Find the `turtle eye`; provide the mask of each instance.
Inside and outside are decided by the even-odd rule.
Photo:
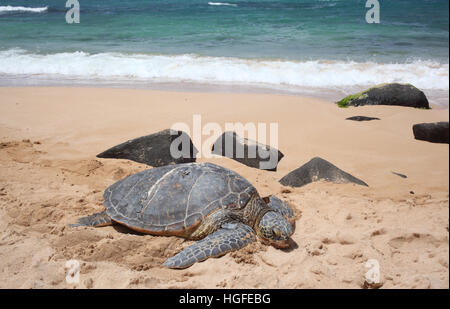
[[[275,237],[279,238],[280,237],[282,233],[280,229],[278,228],[273,228],[273,229],[272,231],[275,236]]]

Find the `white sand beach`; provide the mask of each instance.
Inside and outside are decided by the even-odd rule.
[[[449,288],[449,144],[435,144],[414,139],[411,125],[421,122],[448,121],[449,109],[435,108],[428,110],[389,106],[370,106],[341,109],[331,102],[312,98],[286,95],[178,92],[97,88],[33,87],[2,87],[0,95],[0,288],[346,288],[361,288],[364,284],[367,260],[375,259],[379,262],[382,288]],[[103,191],[118,179],[150,167],[130,161],[96,158],[96,154],[124,141],[168,128],[175,122],[184,122],[192,126],[193,114],[201,115],[202,123],[249,122],[278,123],[278,147],[285,155],[274,172],[255,169],[226,158],[199,158],[199,162],[209,161],[234,170],[250,181],[263,197],[274,193],[293,208],[297,218],[292,248],[280,250],[257,243],[219,258],[212,258],[183,270],[173,270],[162,267],[164,261],[191,243],[180,238],[142,235],[118,226],[69,228],[79,217],[103,210]],[[370,186],[316,182],[299,188],[283,187],[277,180],[317,156],[321,157],[365,182]],[[66,283],[66,261],[75,259],[81,262],[80,284]],[[344,119],[356,115],[379,117],[377,121],[357,122]],[[403,173],[408,178],[401,178],[391,172]]]

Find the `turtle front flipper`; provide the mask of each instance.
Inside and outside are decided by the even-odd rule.
[[[96,213],[92,215],[85,217],[79,218],[77,223],[68,225],[72,227],[85,226],[89,226],[98,227],[112,225],[113,221],[111,220],[110,216],[107,215],[106,210],[99,213]]]
[[[164,266],[170,268],[186,268],[197,262],[203,261],[211,257],[219,257],[229,252],[237,250],[256,240],[254,231],[248,226],[242,223],[239,222],[235,223],[226,223],[221,228],[170,258],[164,263]]]

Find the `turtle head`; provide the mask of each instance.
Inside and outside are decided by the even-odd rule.
[[[277,248],[285,248],[289,247],[289,238],[293,233],[293,229],[290,223],[284,216],[279,213],[275,211],[267,211],[263,216],[257,225],[256,229],[257,235],[261,238],[263,242],[268,243],[273,246]]]

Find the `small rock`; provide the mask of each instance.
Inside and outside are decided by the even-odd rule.
[[[346,118],[346,120],[361,121],[367,121],[376,120],[380,120],[380,119],[375,117],[359,116],[354,116]]]
[[[415,139],[420,140],[426,141],[434,143],[449,143],[449,122],[437,122],[433,123],[421,123],[413,125],[413,132]]]
[[[398,176],[402,178],[407,178],[407,176],[403,174],[398,173],[393,171],[391,171],[391,173]]]

